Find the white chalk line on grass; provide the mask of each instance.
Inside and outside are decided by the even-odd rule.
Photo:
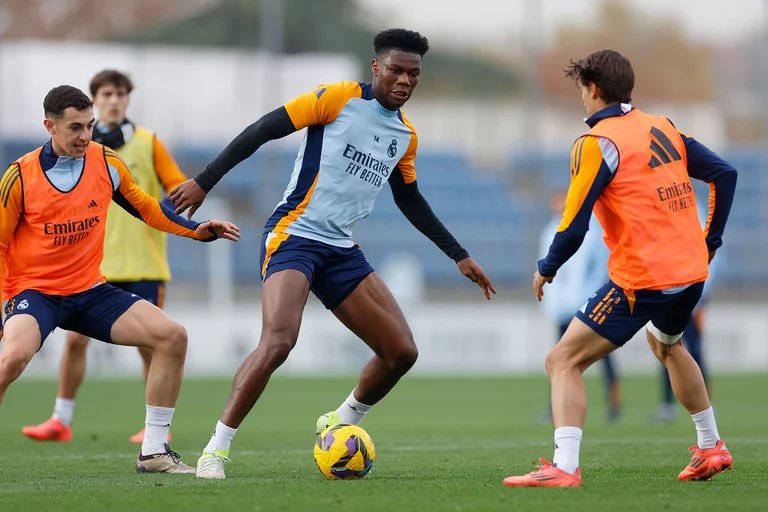
[[[404,452],[433,452],[471,450],[476,451],[551,446],[553,441],[544,439],[511,440],[507,442],[487,443],[428,444],[418,445],[403,445],[385,446],[384,450],[391,453]],[[694,443],[696,438],[692,436],[683,438],[657,438],[653,437],[635,438],[584,438],[584,447],[592,449],[604,446],[620,446],[636,444],[659,445],[684,445]],[[137,451],[129,452],[100,453],[96,454],[72,454],[26,455],[22,457],[26,461],[77,460],[97,460],[122,459],[136,457]],[[308,453],[311,449],[311,443],[307,448],[297,449],[278,450],[266,448],[258,450],[233,450],[233,457],[245,457],[257,455],[273,455],[277,454],[292,455]],[[749,438],[735,437],[727,439],[728,445],[732,447],[740,445],[768,445],[768,438]],[[187,451],[186,461],[188,464],[191,457]],[[194,452],[193,457],[197,457],[200,452]],[[7,459],[0,454],[0,461]]]

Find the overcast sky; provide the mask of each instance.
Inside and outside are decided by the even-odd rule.
[[[564,22],[591,21],[596,8],[601,4],[601,0],[356,0],[364,7],[377,14],[376,19],[384,26],[400,25],[422,31],[433,41],[443,44],[469,43],[474,45],[515,40],[524,27],[523,20],[531,20],[531,15],[528,9],[539,4],[543,43],[550,41],[556,26]],[[646,13],[677,18],[691,37],[719,44],[725,44],[741,37],[746,33],[759,31],[768,24],[768,0],[622,0],[633,8]]]

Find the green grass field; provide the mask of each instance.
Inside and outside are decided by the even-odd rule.
[[[658,384],[652,377],[625,378],[625,413],[618,424],[605,425],[601,380],[588,378],[591,405],[582,446],[582,489],[507,489],[500,484],[504,476],[530,470],[538,457],[552,458],[552,429],[536,424],[536,417],[545,402],[546,384],[544,377],[508,378],[406,378],[391,395],[369,415],[363,425],[375,440],[377,457],[372,473],[361,481],[326,481],[315,468],[312,455],[314,421],[318,415],[338,405],[354,384],[353,377],[328,379],[275,378],[236,437],[225,482],[198,481],[191,475],[144,475],[133,472],[136,449],[126,438],[140,427],[144,416],[141,383],[130,381],[86,380],[76,408],[75,439],[70,444],[41,444],[22,437],[20,427],[46,419],[51,412],[55,383],[29,380],[12,385],[0,410],[0,510],[218,510],[327,510],[331,511],[480,510],[685,510],[726,509],[737,511],[768,509],[768,411],[764,397],[768,382],[766,375],[715,377],[716,404],[720,430],[735,459],[735,470],[707,482],[677,482],[676,476],[689,460],[688,446],[696,442],[692,424],[682,410],[675,425],[649,426],[648,419],[656,404]],[[173,448],[193,465],[220,413],[229,389],[229,380],[186,380],[173,424]]]

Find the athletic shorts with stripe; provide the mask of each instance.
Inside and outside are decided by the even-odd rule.
[[[41,345],[56,327],[77,332],[92,338],[111,343],[111,329],[114,322],[136,302],[142,300],[142,297],[105,283],[80,293],[66,296],[44,294],[35,290],[25,290],[11,298],[5,305],[5,322],[14,315],[27,314],[35,318],[39,327],[41,338]]]
[[[632,292],[627,292],[610,280],[593,294],[576,314],[579,319],[596,332],[618,346],[622,346],[640,330],[647,325],[654,335],[663,342],[671,344],[681,337],[701,296],[704,282],[695,283],[684,287],[667,290],[639,290]]]
[[[263,283],[274,273],[282,270],[293,269],[302,272],[308,279],[312,291],[328,310],[333,310],[344,301],[367,275],[374,271],[357,245],[347,248],[333,246],[325,243],[293,235],[268,232],[263,235],[260,260],[262,280]]]

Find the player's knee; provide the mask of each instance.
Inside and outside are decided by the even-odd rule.
[[[268,342],[262,345],[264,347],[262,360],[264,361],[267,367],[274,371],[286,361],[295,344],[295,337],[288,335],[278,335],[270,338]]]
[[[405,344],[392,353],[385,361],[387,365],[391,370],[400,375],[404,374],[412,368],[418,359],[418,349],[411,339],[411,343]]]
[[[298,329],[292,325],[282,324],[280,325],[273,324],[269,325],[265,325],[260,343],[260,347],[267,365],[275,369],[281,365],[288,357],[295,345],[298,337]]]
[[[186,330],[182,325],[177,323],[173,328],[171,335],[172,343],[176,353],[181,357],[185,357],[186,355],[188,340],[188,334]]]
[[[547,354],[545,358],[544,364],[547,374],[551,376],[554,372],[556,365],[556,357],[552,353],[551,349]]]
[[[403,373],[404,373],[411,369],[415,364],[418,358],[418,350],[414,344],[406,350],[401,353],[399,358],[398,358],[396,367]]]
[[[10,348],[6,347],[0,354],[0,379],[3,381],[8,382],[16,379],[23,371],[29,362],[30,358],[24,351],[16,348]]]
[[[674,345],[667,345],[660,342],[654,339],[649,338],[649,344],[652,351],[654,355],[661,363],[665,363],[669,358]]]
[[[268,352],[266,359],[267,366],[274,371],[286,361],[293,347],[288,343],[281,342],[273,345]]]
[[[188,338],[186,329],[180,324],[176,322],[170,322],[168,326],[164,329],[160,340],[158,340],[157,347],[174,357],[184,359],[186,355]]]
[[[550,376],[560,370],[564,369],[569,366],[569,361],[564,351],[560,349],[560,345],[555,345],[547,354],[545,358],[545,369]]]
[[[87,349],[89,342],[89,338],[78,333],[71,332],[67,334],[66,343],[66,349],[71,353],[84,353]]]
[[[649,346],[654,355],[660,362],[665,363],[670,357],[673,350],[678,350],[682,348],[680,341],[680,337],[666,335],[649,323],[646,331],[646,335]]]
[[[294,325],[293,322],[287,321],[272,321],[270,322],[265,320],[262,331],[262,340],[266,341],[271,345],[285,345],[290,345],[291,349],[297,340],[299,332],[299,325]]]

